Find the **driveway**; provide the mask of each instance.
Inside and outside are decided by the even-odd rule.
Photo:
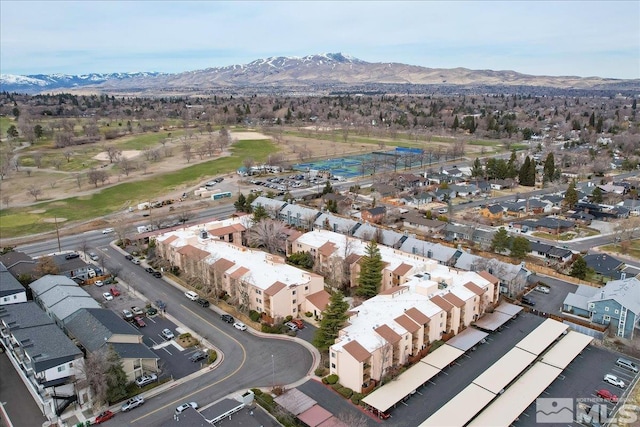
[[[526,295],[535,302],[534,308],[539,311],[545,313],[560,314],[564,300],[568,294],[576,291],[578,286],[572,283],[549,277],[532,274],[529,279],[529,283],[535,283],[539,281],[547,285],[550,289],[550,293],[546,294],[533,290]]]

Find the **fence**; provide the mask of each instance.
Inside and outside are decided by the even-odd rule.
[[[584,285],[594,287],[600,287],[600,285],[593,283],[581,280],[580,279],[562,274],[551,268],[531,263],[526,263],[526,268],[530,271],[539,274],[545,275],[578,285]]]

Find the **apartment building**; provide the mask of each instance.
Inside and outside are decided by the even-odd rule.
[[[282,318],[291,315],[295,317],[308,311],[313,313],[325,308],[317,306],[318,302],[327,300],[327,293],[324,289],[324,278],[320,275],[299,269],[286,263],[283,257],[244,247],[217,238],[205,231],[213,227],[200,225],[167,232],[156,237],[157,255],[182,271],[185,278],[192,278],[201,287],[197,290],[204,295],[220,294],[224,292],[229,295],[231,302],[247,309],[261,312],[274,319]]]
[[[422,273],[414,274],[412,278],[400,286],[395,286],[383,291],[378,295],[351,309],[348,323],[340,332],[335,344],[329,348],[331,373],[338,375],[341,384],[356,391],[366,389],[400,366],[423,357],[435,341],[448,338],[462,331],[497,303],[499,295],[498,279],[485,272],[479,273],[454,270],[430,260],[424,264]]]

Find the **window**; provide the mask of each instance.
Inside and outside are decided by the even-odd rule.
[[[291,311],[295,313],[297,311],[296,308],[292,308],[294,309]]]
[[[292,302],[294,305],[296,303],[296,299],[295,298]]]
[[[262,300],[260,298],[256,298],[256,302],[260,304],[262,303]]]
[[[65,370],[65,367],[63,366],[58,366],[57,368],[57,372],[61,372]]]
[[[305,289],[306,292],[307,290],[308,292],[309,286],[305,286],[304,290]]]
[[[604,315],[603,318],[604,321],[610,321],[610,319],[611,319],[609,315]]]
[[[263,294],[262,293],[262,291],[258,289],[256,289],[255,292],[259,295]]]
[[[331,366],[334,370],[336,367],[337,366],[333,363],[332,362]]]
[[[334,358],[336,357],[336,353],[335,352],[331,352],[331,357]]]
[[[296,292],[294,289],[292,292],[292,295],[295,295],[296,293]]]

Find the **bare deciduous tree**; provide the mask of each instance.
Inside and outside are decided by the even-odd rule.
[[[109,159],[110,164],[117,162],[120,158],[122,154],[122,151],[118,148],[114,146],[109,146],[104,148],[105,151]]]
[[[42,194],[42,191],[40,187],[36,185],[30,185],[27,189],[27,194],[33,197],[34,197],[35,201],[38,201],[38,197]]]
[[[286,237],[285,230],[285,226],[283,222],[271,219],[263,219],[251,227],[248,234],[248,243],[254,247],[261,247],[271,253],[275,253],[278,251],[283,251]]]

